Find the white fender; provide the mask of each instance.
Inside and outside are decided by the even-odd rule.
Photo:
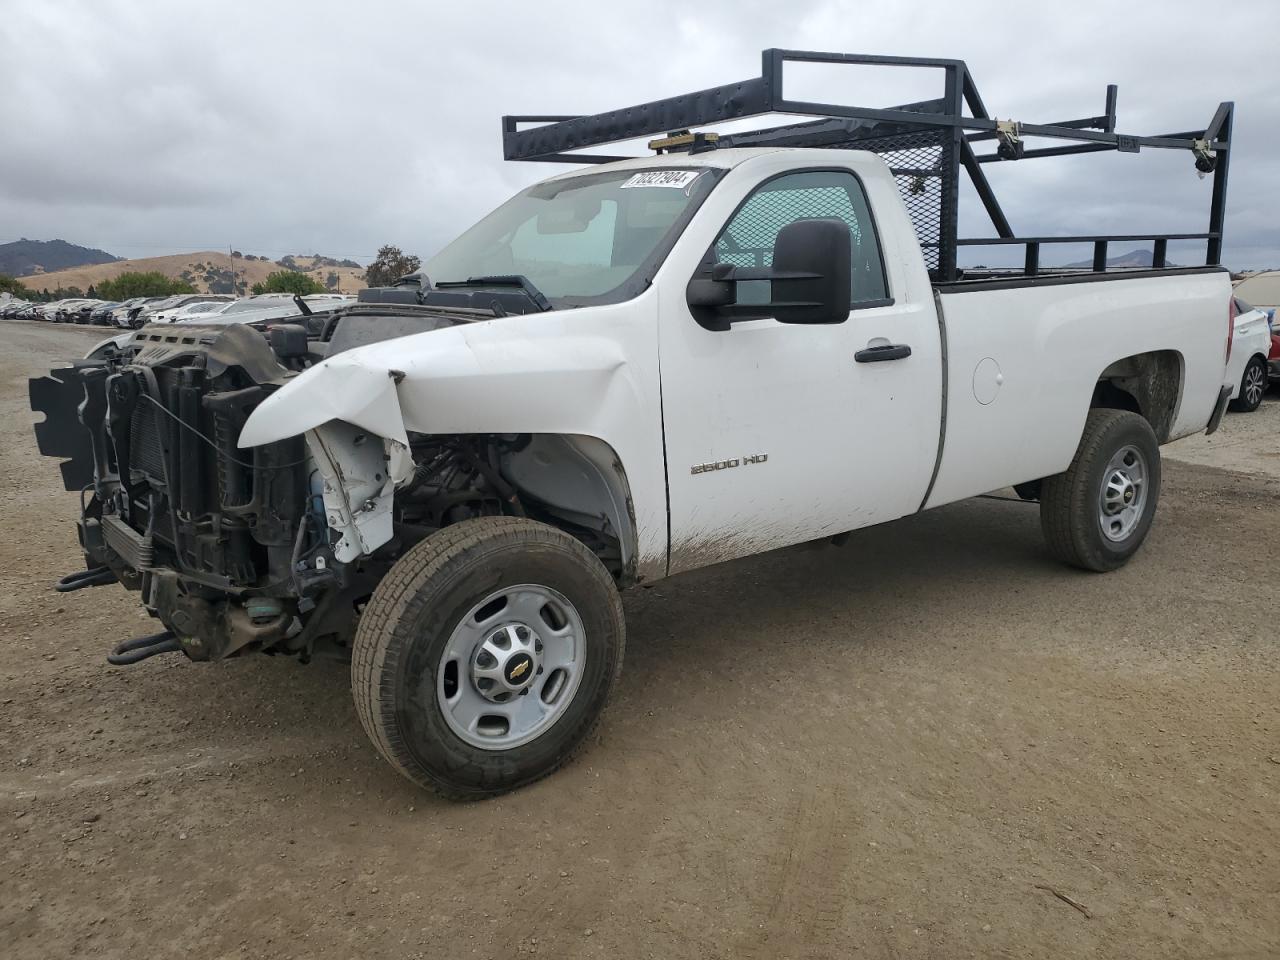
[[[238,447],[248,448],[297,436],[333,420],[340,420],[408,446],[395,383],[396,374],[388,367],[362,362],[357,349],[326,360],[304,372],[265,399],[251,414],[239,437]]]
[[[667,538],[664,470],[656,343],[656,299],[646,295],[630,302],[467,323],[358,347],[330,357],[290,379],[253,410],[238,439],[242,449],[307,434],[310,443],[323,438],[331,467],[326,505],[351,549],[365,554],[380,545],[386,526],[382,518],[395,486],[373,493],[363,484],[348,484],[344,473],[361,474],[339,433],[329,434],[330,428],[344,423],[385,441],[387,475],[396,483],[409,474],[408,434],[548,434],[596,438],[615,452],[634,514],[638,576],[653,577],[665,572]],[[338,509],[337,497],[346,499],[347,509]]]

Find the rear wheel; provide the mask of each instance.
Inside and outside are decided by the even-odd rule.
[[[1260,405],[1268,385],[1268,372],[1266,362],[1258,356],[1251,358],[1244,371],[1238,396],[1230,402],[1230,409],[1239,412],[1254,412]]]
[[[1041,497],[1041,524],[1048,548],[1058,559],[1083,569],[1101,572],[1120,568],[1139,548],[1147,535],[1155,513],[1160,491],[1160,456],[1157,440],[1148,422],[1138,414],[1123,410],[1092,409],[1073,461],[1064,473],[1043,479]]]
[[[621,666],[625,634],[619,593],[607,569],[582,543],[555,528],[526,519],[495,517],[461,522],[424,539],[403,556],[382,581],[364,611],[353,644],[352,688],[362,725],[382,755],[408,779],[454,799],[477,798],[504,792],[541,778],[562,765],[585,740],[598,721]]]

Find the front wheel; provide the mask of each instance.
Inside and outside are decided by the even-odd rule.
[[[1268,385],[1268,372],[1266,362],[1261,358],[1256,356],[1251,358],[1243,373],[1238,397],[1230,402],[1230,409],[1237,412],[1254,412],[1260,405]]]
[[[1153,520],[1160,492],[1161,469],[1159,447],[1149,423],[1138,414],[1123,410],[1091,409],[1074,459],[1064,473],[1043,479],[1041,497],[1041,525],[1048,548],[1058,559],[1083,569],[1100,572],[1111,571],[1123,565],[1141,547]]]
[[[408,779],[453,799],[477,798],[505,792],[545,776],[566,762],[596,726],[621,667],[626,636],[619,594],[610,574],[588,547],[558,529],[522,518],[493,517],[464,521],[425,538],[404,555],[381,582],[362,615],[353,645],[352,686],[360,721],[380,753]]]

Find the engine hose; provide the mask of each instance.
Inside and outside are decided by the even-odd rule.
[[[160,633],[132,639],[118,644],[107,656],[108,663],[115,665],[130,665],[162,653],[181,651],[181,643],[172,632],[167,630]]]
[[[66,593],[89,587],[117,582],[117,575],[109,568],[105,566],[79,572],[63,578],[56,584],[54,589],[61,593]]]

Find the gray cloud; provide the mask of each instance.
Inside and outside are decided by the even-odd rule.
[[[369,2],[224,3],[6,0],[0,39],[0,239],[60,237],[132,256],[231,246],[250,252],[368,256],[385,241],[428,255],[510,193],[560,168],[501,162],[499,117],[504,113],[593,112],[755,75],[761,49],[770,46],[965,58],[997,115],[1041,122],[1100,112],[1105,83],[1120,83],[1120,126],[1124,132],[1157,133],[1205,124],[1219,100],[1235,99],[1239,105],[1227,227],[1227,261],[1237,268],[1280,264],[1273,185],[1280,174],[1280,105],[1271,76],[1280,7],[1266,0],[1236,2],[1215,15],[1196,2],[1067,5],[813,0],[680,3],[471,2],[462,4]],[[988,166],[1016,230],[1035,233],[1204,230],[1210,182],[1197,180],[1188,157],[1106,155]],[[881,71],[834,84],[829,77],[805,79],[849,100],[879,106],[911,86]],[[965,228],[982,230],[981,215],[970,203]]]

